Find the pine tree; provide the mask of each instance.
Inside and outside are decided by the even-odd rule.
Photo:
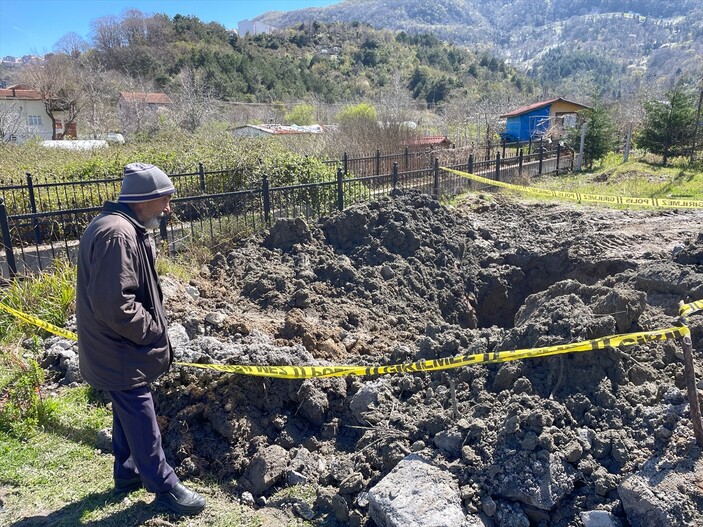
[[[648,151],[662,156],[664,165],[672,157],[685,155],[690,152],[693,140],[695,120],[695,107],[693,95],[687,91],[683,83],[679,81],[671,90],[667,92],[663,101],[649,101],[644,104],[646,115],[643,128],[638,137],[637,142],[638,146]]]

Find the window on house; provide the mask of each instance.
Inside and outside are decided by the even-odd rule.
[[[576,114],[568,114],[563,116],[563,123],[565,128],[572,128],[576,126]]]
[[[29,115],[28,118],[28,123],[30,126],[37,125],[42,125],[42,120],[41,115]]]

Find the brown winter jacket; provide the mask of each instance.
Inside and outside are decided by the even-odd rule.
[[[98,389],[117,391],[144,386],[167,371],[172,360],[172,353],[166,332],[167,326],[162,294],[154,264],[154,248],[148,233],[125,204],[106,202],[101,214],[92,221],[82,236],[79,247],[76,305],[78,329],[79,364],[81,373],[89,384]]]

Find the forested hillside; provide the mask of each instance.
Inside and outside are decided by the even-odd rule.
[[[126,72],[133,78],[152,80],[165,91],[185,67],[199,72],[216,98],[250,102],[292,101],[312,97],[326,103],[345,102],[364,97],[374,97],[384,90],[409,91],[413,98],[426,103],[441,103],[452,94],[474,94],[493,89],[532,93],[536,85],[502,61],[490,56],[443,43],[434,36],[425,34],[410,35],[372,28],[364,24],[320,23],[301,24],[273,34],[239,37],[217,22],[204,23],[195,17],[177,15],[171,19],[163,15],[147,17],[138,12],[130,12],[117,21],[112,17],[94,21],[95,37],[88,54],[102,69]]]
[[[703,3],[698,0],[510,0],[503,2],[475,0],[438,0],[431,2],[420,0],[346,0],[326,8],[313,8],[283,13],[268,13],[258,18],[276,27],[284,27],[310,20],[360,22],[408,32],[430,32],[447,41],[463,44],[472,49],[490,52],[505,59],[549,88],[557,89],[561,94],[597,93],[606,98],[617,98],[646,84],[667,87],[681,74],[700,76],[703,71]]]

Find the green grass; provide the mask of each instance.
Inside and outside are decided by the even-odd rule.
[[[125,527],[141,525],[153,525],[239,527],[263,526],[267,511],[257,512],[240,505],[220,482],[187,482],[194,488],[205,495],[209,504],[204,512],[195,518],[179,518],[151,504],[155,496],[142,489],[127,496],[115,496],[112,492],[112,455],[103,453],[95,448],[98,430],[111,426],[111,412],[106,406],[96,401],[90,387],[63,388],[53,399],[56,405],[55,418],[29,438],[21,438],[0,429],[0,496],[4,509],[0,514],[0,526],[8,526],[23,519],[38,516],[47,517],[46,525],[71,527],[78,526]]]
[[[614,196],[623,196],[657,198],[684,198],[694,200],[703,200],[703,165],[690,165],[683,159],[674,160],[670,166],[663,166],[651,163],[642,158],[632,158],[624,164],[620,155],[611,154],[594,171],[586,173],[573,173],[558,177],[544,176],[533,180],[532,185],[541,188],[556,190]]]
[[[65,260],[57,259],[50,270],[37,275],[15,279],[6,287],[0,290],[0,302],[62,328],[68,315],[72,310],[75,296],[75,283],[76,271],[75,266]],[[9,343],[28,335],[38,334],[38,328],[22,321],[7,312],[0,310],[0,342]]]

